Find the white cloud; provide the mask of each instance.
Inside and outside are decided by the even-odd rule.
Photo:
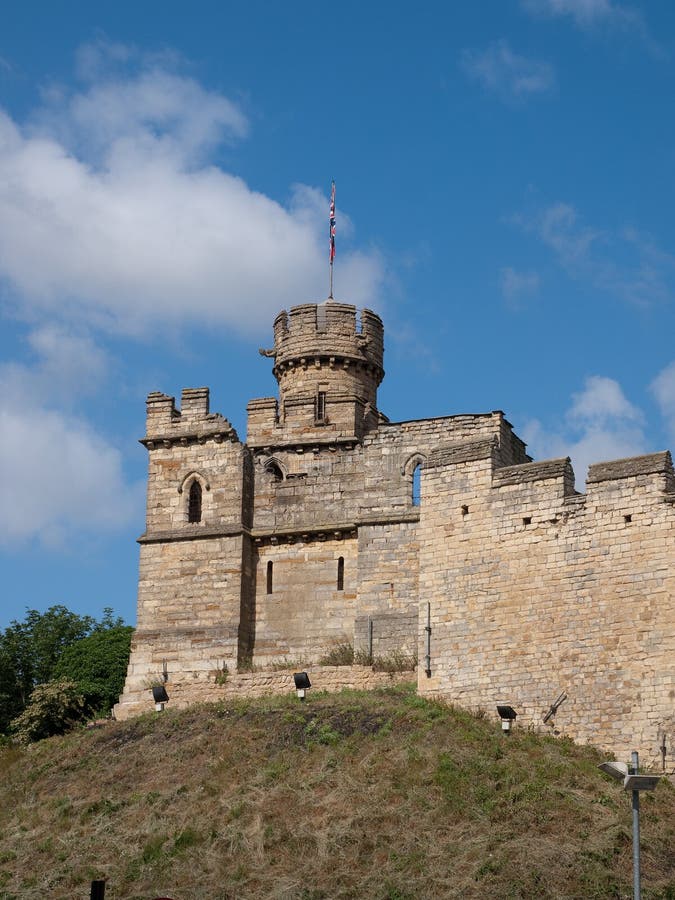
[[[568,415],[570,421],[583,427],[602,428],[610,426],[614,423],[643,423],[644,417],[640,410],[629,402],[617,381],[603,376],[591,376],[586,379],[583,391],[572,395],[572,403]]]
[[[47,402],[67,406],[77,397],[95,392],[106,372],[108,363],[105,353],[88,335],[73,333],[54,325],[44,325],[36,328],[28,337],[28,342],[38,360],[37,364],[32,366],[11,362],[0,365],[0,385],[5,393],[12,396],[14,404],[41,404]]]
[[[545,93],[551,90],[555,82],[555,74],[552,66],[545,62],[529,59],[514,53],[507,41],[501,39],[491,44],[484,51],[472,50],[464,50],[459,63],[466,74],[481,84],[485,88],[498,94],[504,99],[523,99],[531,95]]]
[[[659,373],[650,386],[650,389],[655,397],[662,415],[665,420],[667,428],[673,441],[675,441],[675,361],[673,361]]]
[[[562,203],[557,203],[545,210],[541,217],[540,226],[540,234],[543,241],[554,250],[561,260],[567,265],[574,265],[584,261],[588,258],[593,244],[601,236],[600,232],[579,225],[577,212],[572,206]]]
[[[530,12],[541,15],[556,16],[570,16],[579,27],[586,28],[607,22],[625,25],[641,20],[639,14],[635,11],[625,6],[617,4],[609,0],[521,0],[523,7]]]
[[[584,224],[577,210],[570,204],[559,202],[530,217],[516,215],[511,220],[527,231],[534,233],[553,253],[558,263],[574,279],[586,281],[597,289],[633,304],[642,306],[671,302],[675,294],[675,257],[661,250],[649,236],[642,235],[634,228],[624,228],[615,232],[609,232]]]
[[[76,415],[54,408],[60,404],[69,406],[69,395],[80,395],[95,386],[104,374],[106,363],[104,356],[87,337],[67,333],[52,327],[42,327],[29,337],[30,344],[39,358],[34,366],[8,362],[0,367],[0,466],[0,545],[11,545],[35,538],[46,544],[60,544],[72,533],[116,529],[128,525],[133,518],[140,520],[142,492],[140,485],[129,485],[123,475],[121,453]]]
[[[529,452],[539,459],[571,456],[578,487],[585,482],[588,466],[593,463],[648,453],[643,426],[644,417],[640,409],[629,402],[618,382],[605,376],[591,376],[586,379],[583,390],[573,395],[571,405],[559,429],[547,430],[539,420],[530,420],[523,430],[523,436],[528,444]]]
[[[240,140],[249,127],[245,116],[233,102],[166,68],[166,61],[137,62],[138,72],[121,75],[112,63],[126,62],[123,46],[106,55],[99,47],[81,55],[81,70],[95,79],[74,95],[54,89],[29,123],[22,126],[0,111],[0,281],[3,296],[21,311],[133,334],[153,332],[158,325],[188,323],[227,325],[238,330],[255,329],[285,305],[323,299],[327,296],[327,199],[313,189],[297,185],[287,206],[249,188],[243,180],[210,164],[214,149],[223,142]],[[346,253],[339,242],[347,233],[347,221],[338,208],[338,258],[336,264],[336,294],[358,304],[375,302],[383,274],[382,260],[375,252]]]
[[[505,267],[500,270],[500,284],[503,296],[512,308],[519,308],[523,299],[538,294],[540,286],[540,278],[537,272],[531,271],[518,271],[511,267]]]
[[[130,487],[123,477],[120,453],[81,421],[52,410],[38,407],[8,408],[0,407],[0,430],[3,436],[0,446],[0,490],[3,500],[0,510],[0,543],[10,544],[36,538],[47,544],[61,544],[72,531],[109,530],[126,526],[140,511],[141,488]]]

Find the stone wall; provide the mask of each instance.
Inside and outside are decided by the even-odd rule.
[[[424,472],[420,539],[420,602],[431,604],[431,677],[420,671],[419,691],[493,713],[499,701],[515,707],[519,724],[550,728],[625,756],[631,748],[639,749],[646,761],[661,763],[665,736],[667,758],[675,762],[673,714],[675,703],[675,498],[671,458],[666,453],[591,467],[586,495],[575,494],[569,459],[497,468],[493,452],[482,444],[440,449],[431,457]],[[569,694],[550,726],[543,726],[543,716],[562,690]],[[423,621],[420,626],[420,646],[424,642]]]
[[[349,644],[362,653],[415,655],[422,661],[418,687],[426,694],[493,711],[498,701],[516,707],[519,723],[541,729],[545,712],[563,690],[569,695],[548,727],[625,755],[635,747],[649,760],[675,759],[675,542],[675,478],[668,453],[591,466],[586,495],[576,493],[569,459],[533,462],[501,411],[390,423],[377,407],[377,388],[383,376],[383,325],[375,313],[332,302],[294,307],[274,320],[274,347],[260,352],[271,359],[280,397],[252,400],[248,407],[247,444],[241,443],[227,419],[209,411],[208,388],[185,389],[178,410],[173,398],[155,391],[148,396],[145,444],[149,454],[146,532],[142,534],[137,628],[119,717],[148,707],[148,684],[167,670],[174,706],[201,698],[203,688],[223,694],[288,689],[289,673],[228,677],[225,686],[214,683],[218,671],[291,662],[312,667],[335,645]],[[371,678],[321,670],[327,685]],[[431,664],[426,673],[426,605],[431,609]],[[415,473],[421,471],[421,504],[413,496]]]
[[[229,674],[223,679],[222,671],[214,671],[186,679],[170,674],[165,686],[169,699],[166,709],[180,709],[198,703],[295,693],[293,670],[287,670]],[[409,683],[415,679],[415,672],[386,673],[373,671],[369,666],[312,666],[307,668],[312,687],[306,692],[310,700],[313,691],[337,692],[346,689],[367,690]],[[149,683],[132,692],[127,690],[114,710],[114,717],[120,721],[155,710]]]
[[[357,588],[357,542],[355,538],[327,539],[300,539],[292,543],[262,544],[257,548],[257,570],[255,604],[255,632],[253,662],[258,665],[277,663],[283,659],[315,663],[333,646],[352,642]],[[338,562],[343,559],[343,589],[337,589]]]

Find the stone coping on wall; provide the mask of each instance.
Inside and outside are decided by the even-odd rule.
[[[673,477],[673,464],[669,450],[646,455],[619,459],[590,465],[586,484],[598,483],[604,481],[653,474],[661,474]]]
[[[222,537],[231,537],[248,534],[248,530],[239,523],[231,525],[222,525],[214,527],[203,526],[199,524],[186,524],[179,529],[165,530],[150,533],[146,532],[137,538],[137,543],[146,544],[217,538]]]
[[[321,450],[328,450],[335,451],[339,448],[351,450],[357,445],[361,444],[361,440],[355,436],[344,437],[338,436],[333,436],[326,438],[317,438],[305,441],[296,440],[288,441],[270,441],[268,437],[265,441],[247,441],[247,446],[256,453],[263,452],[270,452],[278,450],[293,450],[298,453],[311,452],[317,452]],[[283,426],[278,426],[280,431],[283,431]]]
[[[160,448],[168,449],[175,444],[186,446],[197,443],[204,443],[208,440],[214,440],[217,444],[227,440],[238,444],[239,440],[236,430],[224,419],[225,425],[221,423],[214,427],[201,427],[196,430],[172,432],[148,435],[138,441],[149,450]]]
[[[572,487],[574,482],[574,476],[569,457],[533,462],[509,466],[496,469],[493,474],[493,482],[499,486],[526,483],[537,481],[564,478],[571,479]]]
[[[471,413],[461,413],[439,416],[435,416],[417,419],[411,419],[396,421],[392,421],[386,424],[393,426],[399,426],[423,424],[428,423],[433,424],[439,422],[454,420],[463,420],[488,419],[500,417],[504,417],[504,412],[501,410],[494,410],[489,412]],[[504,418],[503,420],[508,425],[512,424]]]
[[[329,523],[322,525],[296,525],[284,527],[260,529],[251,529],[239,524],[210,527],[187,524],[178,529],[164,530],[150,533],[146,532],[137,538],[137,542],[141,544],[164,543],[245,535],[259,543],[264,542],[303,540],[324,540],[332,535],[339,540],[346,536],[355,536],[359,527],[364,526],[412,523],[418,522],[420,517],[419,510],[402,510],[394,512],[378,512],[362,516],[352,522]]]
[[[429,455],[423,468],[428,469],[491,458],[498,448],[496,435],[485,439],[444,445],[434,449]]]
[[[293,675],[298,669],[228,674],[222,684],[216,683],[215,676],[208,680],[197,679],[188,673],[180,679],[168,681],[165,686],[169,699],[166,709],[185,708],[194,704],[241,698],[252,698],[276,695],[293,694],[295,690]],[[305,667],[312,686],[307,695],[311,699],[312,691],[324,691],[332,693],[347,689],[367,690],[407,683],[416,683],[417,678],[416,671],[390,673],[373,671],[369,666],[316,666]],[[113,713],[115,719],[122,720],[154,710],[151,689],[147,688],[125,694],[114,708]]]

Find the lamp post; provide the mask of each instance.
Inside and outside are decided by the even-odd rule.
[[[653,791],[660,780],[660,776],[638,774],[639,766],[638,751],[633,751],[631,755],[631,763],[630,767],[623,763],[611,762],[606,762],[599,765],[600,769],[615,779],[623,781],[624,791],[630,791],[632,795],[633,866],[633,894],[634,900],[640,900],[641,896],[640,873],[640,834],[639,825],[640,791]]]

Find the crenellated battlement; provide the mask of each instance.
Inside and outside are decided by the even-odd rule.
[[[355,306],[329,300],[320,304],[305,304],[292,307],[289,313],[282,311],[276,318],[274,324],[274,351],[268,351],[275,359],[274,373],[278,380],[280,375],[289,366],[302,365],[303,359],[313,361],[318,357],[341,362],[347,361],[374,369],[378,385],[383,376],[383,342],[384,334],[382,321],[375,313],[367,309],[362,311],[359,318]]]
[[[552,506],[576,497],[579,509],[591,501],[594,509],[599,511],[604,506],[629,506],[632,498],[644,505],[645,497],[651,498],[653,502],[673,504],[675,497],[675,472],[670,451],[592,464],[589,468],[585,495],[575,491],[575,476],[569,457],[539,461],[530,461],[514,465],[504,465],[499,441],[496,436],[490,439],[473,440],[436,447],[429,455],[424,467],[427,479],[433,477],[433,470],[454,467],[467,462],[482,463],[474,468],[482,484],[487,484],[485,478],[489,474],[492,491],[499,491],[514,498],[514,504],[526,491],[530,496],[535,489],[540,503],[545,504],[547,497]]]
[[[218,413],[209,413],[209,387],[183,389],[181,397],[181,408],[177,410],[174,397],[156,391],[148,394],[146,402],[146,436],[140,441],[149,449],[153,449],[157,442],[170,446],[172,442],[184,443],[190,439],[203,441],[209,436],[217,441],[228,440],[238,441],[237,433],[229,421]]]

